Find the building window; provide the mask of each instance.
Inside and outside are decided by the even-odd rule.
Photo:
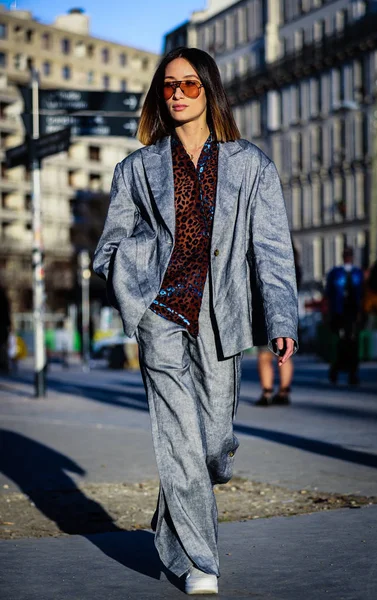
[[[90,59],[91,58],[94,56],[94,46],[91,44],[87,46],[87,55]]]
[[[357,170],[355,176],[355,192],[356,210],[356,214],[357,218],[365,218],[365,178],[363,172]]]
[[[106,64],[109,62],[109,49],[107,48],[103,48],[101,52],[102,58],[102,62]]]
[[[92,70],[87,73],[87,83],[89,84],[93,84],[94,82],[94,70],[93,72]]]
[[[4,52],[0,52],[0,68],[5,68],[7,65],[7,56]]]
[[[51,48],[51,37],[49,33],[46,32],[42,34],[41,39],[41,43],[42,49],[47,50]]]
[[[69,80],[71,77],[71,68],[68,66],[64,66],[62,69],[62,78],[66,80]]]
[[[18,53],[14,55],[14,68],[17,70],[24,70],[26,69],[27,61],[26,57],[24,54]]]
[[[312,224],[312,203],[311,190],[310,186],[307,184],[303,186],[303,200],[302,204],[303,214],[302,212],[303,218],[303,227],[310,227]]]
[[[321,223],[321,194],[320,183],[317,179],[312,182],[312,222],[314,226],[319,226]]]
[[[238,11],[238,16],[239,38],[239,42],[242,44],[246,42],[247,40],[247,20],[246,7],[241,7]]]
[[[120,86],[120,91],[122,92],[126,92],[127,90],[127,82],[124,78],[122,81],[121,79]]]
[[[339,108],[341,97],[341,75],[339,69],[333,68],[331,72],[331,104],[333,109]]]
[[[302,29],[300,29],[294,32],[294,47],[296,51],[297,51],[301,50],[304,44],[304,30]]]
[[[278,130],[281,126],[281,97],[279,92],[273,90],[267,93],[267,126],[269,131],[274,131]]]
[[[25,40],[27,43],[31,43],[33,40],[34,34],[34,30],[28,29],[30,30],[26,30],[25,35]]]
[[[103,78],[103,88],[105,89],[109,89],[110,85],[110,77],[108,75],[104,75]]]
[[[313,28],[313,36],[314,42],[321,42],[325,35],[325,21],[323,20],[319,20],[314,23]]]
[[[76,57],[82,58],[86,56],[86,46],[83,41],[77,41],[74,48],[74,53]]]
[[[320,281],[323,276],[323,267],[322,260],[323,254],[322,243],[322,239],[318,237],[313,240],[313,275],[315,280]]]
[[[62,53],[66,55],[70,53],[70,40],[69,40],[65,38],[61,40],[61,47]]]
[[[292,224],[294,229],[298,229],[301,227],[302,219],[302,211],[301,192],[301,188],[295,185],[292,190]]]
[[[220,22],[220,20],[216,20],[215,25],[215,48],[218,50],[222,48],[224,43],[225,37],[225,21],[223,18]]]
[[[7,37],[7,25],[2,23],[0,23],[0,39],[6,39]]]
[[[49,76],[51,73],[51,63],[49,61],[45,61],[43,64],[43,75],[45,76]]]
[[[149,66],[149,59],[146,57],[142,59],[142,68],[143,70],[147,70]]]
[[[121,53],[119,56],[119,63],[121,67],[125,67],[127,64],[127,57],[125,53]]]
[[[101,181],[101,177],[99,174],[95,173],[90,173],[89,176],[89,189],[96,191],[100,190],[102,187]]]
[[[100,160],[100,147],[91,145],[90,147],[89,145],[89,160],[92,161],[99,162]]]
[[[227,49],[232,49],[234,46],[234,15],[228,15],[226,18],[226,45]]]

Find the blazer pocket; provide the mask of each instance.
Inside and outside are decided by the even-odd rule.
[[[110,261],[108,274],[106,282],[106,289],[107,297],[109,304],[119,311],[119,305],[115,295],[114,286],[113,287],[114,269],[115,261],[118,249],[119,248],[115,248],[112,254]]]
[[[138,288],[138,278],[136,262],[136,240],[134,236],[123,238],[119,245],[113,261],[113,267],[110,290],[111,298],[117,304],[113,304],[119,311],[119,307],[124,307],[125,299],[131,294],[139,293]]]

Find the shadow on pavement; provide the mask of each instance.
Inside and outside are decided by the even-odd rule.
[[[309,452],[345,461],[363,465],[370,467],[377,468],[377,455],[368,453],[351,450],[338,445],[286,433],[238,424],[234,424],[234,428],[235,432],[260,438],[288,446],[297,448]]]
[[[134,391],[130,392],[107,384],[101,388],[96,381],[91,385],[86,385],[79,382],[73,383],[68,380],[66,382],[52,376],[48,376],[47,383],[47,396],[49,390],[63,394],[69,394],[79,396],[106,404],[126,408],[144,411],[149,411],[145,394],[144,387],[133,385]],[[30,372],[25,372],[7,380],[24,384],[31,384],[31,379]],[[23,390],[17,390],[12,391],[9,387],[5,393],[12,393],[16,395],[28,395],[20,392]],[[128,385],[128,382],[123,385]]]
[[[335,444],[277,431],[248,426],[235,423],[234,428],[235,432],[260,438],[324,456],[371,467],[377,468],[377,455],[348,449]],[[72,394],[107,404],[147,412],[148,406],[143,388],[132,393],[109,386],[101,387],[93,385],[74,384],[50,377],[48,381],[49,389],[65,394]],[[337,412],[337,407],[331,408],[326,405],[316,405],[312,409],[320,411],[323,407],[326,412]],[[22,377],[18,376],[17,380],[23,383],[30,382],[30,377],[26,374]],[[339,413],[357,410],[352,408],[350,409],[339,406]],[[257,373],[251,376],[249,370],[249,380],[255,380]],[[365,415],[365,411],[360,411],[358,416]],[[117,398],[124,396],[124,400]],[[375,418],[375,412],[372,417]]]
[[[154,535],[147,531],[125,531],[116,526],[112,518],[98,502],[86,497],[71,478],[65,471],[82,475],[86,472],[76,463],[62,454],[40,443],[17,433],[0,429],[0,471],[17,485],[30,499],[41,513],[57,524],[61,531],[71,535],[82,535],[112,559],[131,569],[155,579],[160,579],[161,566],[157,552],[154,546]]]
[[[377,403],[375,410],[371,410],[341,405],[331,405],[316,401],[312,403],[299,401],[299,393],[293,393],[292,405],[285,407],[285,410],[298,409],[305,411],[316,413],[324,413],[330,416],[359,419],[372,420],[377,420]],[[240,402],[244,405],[252,407],[258,398],[251,399],[250,396],[240,395]],[[267,407],[270,410],[275,410],[276,407]],[[261,409],[265,411],[266,407]]]

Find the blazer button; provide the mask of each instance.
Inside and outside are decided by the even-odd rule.
[[[216,257],[218,256],[220,252],[219,251],[218,249],[215,249],[214,254]]]

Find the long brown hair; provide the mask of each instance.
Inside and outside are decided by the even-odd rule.
[[[218,67],[212,57],[204,51],[194,48],[180,47],[171,51],[163,58],[158,66],[153,78],[142,109],[137,135],[138,139],[145,145],[151,145],[164,136],[169,135],[174,131],[174,121],[167,110],[166,103],[163,97],[163,88],[166,66],[176,58],[183,58],[191,64],[197,73],[204,87],[207,99],[207,122],[217,142],[232,141],[241,137],[233,116],[221,79]]]

